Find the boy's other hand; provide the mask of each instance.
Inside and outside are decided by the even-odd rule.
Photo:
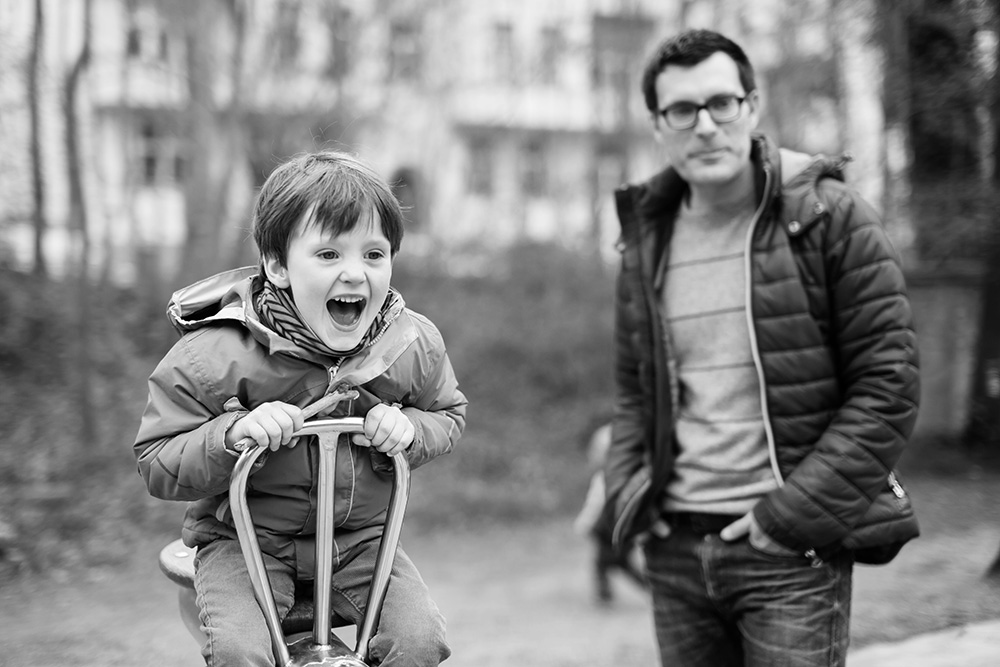
[[[232,448],[244,438],[249,438],[261,446],[276,450],[281,446],[294,447],[299,438],[292,438],[292,434],[303,426],[304,420],[301,408],[290,404],[276,401],[264,403],[236,421],[226,434],[226,446]]]
[[[382,404],[378,404],[371,408],[364,419],[364,433],[352,435],[352,440],[356,445],[372,447],[390,457],[403,451],[411,445],[415,434],[414,426],[399,407]]]

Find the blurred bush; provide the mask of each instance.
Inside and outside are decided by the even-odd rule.
[[[910,204],[913,214],[919,256],[929,262],[956,261],[972,261],[988,262],[994,259],[1000,246],[1000,229],[997,224],[1000,213],[1000,193],[993,187],[986,186],[974,176],[922,180],[914,185]]]
[[[442,331],[462,387],[470,401],[466,434],[454,454],[418,471],[412,503],[414,519],[421,522],[474,522],[480,519],[529,519],[540,514],[570,512],[582,501],[587,474],[582,438],[598,421],[611,415],[613,272],[597,258],[546,245],[522,245],[497,258],[485,277],[450,279],[400,264],[393,278],[413,309],[430,317]]]
[[[467,431],[454,453],[416,471],[409,522],[424,530],[439,524],[505,521],[574,511],[584,495],[587,472],[582,443],[585,431],[610,412],[613,275],[599,260],[551,246],[524,245],[493,258],[485,277],[449,277],[446,263],[437,269],[401,256],[393,278],[411,308],[430,317],[442,330],[462,388],[470,400]],[[129,552],[129,547],[153,536],[172,536],[178,532],[183,506],[150,498],[137,474],[131,446],[146,397],[146,377],[175,338],[163,314],[166,304],[144,304],[133,293],[104,288],[87,315],[92,332],[90,401],[97,413],[97,442],[80,442],[81,422],[73,316],[78,294],[75,286],[0,270],[0,370],[0,398],[5,418],[4,446],[0,450],[0,564],[42,569],[114,561]]]

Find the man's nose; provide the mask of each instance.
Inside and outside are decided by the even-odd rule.
[[[696,120],[695,131],[700,134],[706,134],[714,132],[718,129],[718,125],[712,118],[707,108],[702,108],[697,111]]]

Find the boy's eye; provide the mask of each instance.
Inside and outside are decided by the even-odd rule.
[[[334,251],[330,250],[326,250],[319,253],[319,257],[326,260],[332,260],[337,258],[338,254]]]
[[[372,260],[377,260],[381,259],[385,257],[385,253],[380,250],[372,250],[367,253],[367,257]]]

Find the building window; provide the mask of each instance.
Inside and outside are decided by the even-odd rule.
[[[493,53],[497,79],[503,82],[514,83],[516,79],[516,59],[514,47],[514,37],[513,26],[505,21],[494,25],[494,48]]]
[[[141,167],[142,181],[144,185],[155,185],[158,181],[157,175],[159,162],[156,129],[151,123],[145,123],[142,128],[140,134],[139,160]]]
[[[134,26],[128,29],[126,40],[126,55],[130,58],[138,58],[141,52],[141,35],[139,29]]]
[[[402,167],[395,172],[390,182],[394,194],[399,202],[407,229],[412,230],[419,229],[422,225],[422,217],[419,204],[418,181],[418,175],[415,169],[407,167]]]
[[[562,30],[554,26],[549,26],[542,29],[541,40],[541,46],[539,56],[539,78],[542,84],[557,84],[559,70],[564,57],[566,45]]]
[[[491,195],[493,191],[493,147],[488,140],[480,138],[470,140],[468,155],[469,162],[467,172],[467,186],[470,193],[481,195]]]
[[[279,67],[288,68],[294,67],[298,62],[300,46],[299,23],[301,4],[285,0],[278,5],[274,28],[277,54],[277,63]]]
[[[178,137],[164,129],[162,125],[149,118],[141,124],[138,134],[136,156],[136,170],[143,186],[154,187],[179,183],[184,178],[186,169],[185,160]]]
[[[627,125],[631,87],[630,69],[631,60],[623,53],[609,49],[595,54],[593,76],[596,99],[596,112],[600,123],[605,127],[619,128]]]
[[[159,35],[158,54],[159,60],[165,62],[169,60],[170,40],[166,31],[160,31]]]
[[[419,78],[421,67],[420,35],[418,27],[409,21],[397,21],[390,26],[390,66],[392,78],[397,80],[414,81]]]
[[[549,186],[548,159],[544,144],[539,141],[532,141],[525,145],[522,157],[522,190],[525,195],[533,197],[542,197],[547,195]]]
[[[351,36],[354,29],[354,21],[350,11],[338,6],[326,6],[324,18],[327,26],[329,38],[329,46],[326,70],[326,75],[330,80],[338,81],[344,78],[349,72],[352,41]]]

